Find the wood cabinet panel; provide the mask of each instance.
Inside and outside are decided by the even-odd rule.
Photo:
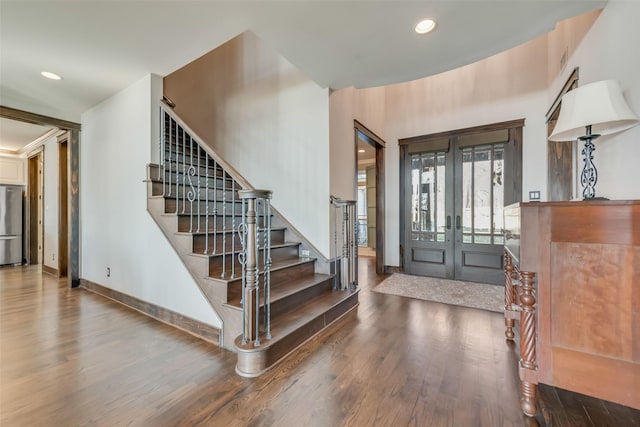
[[[640,284],[637,283],[633,286],[631,299],[632,303],[632,329],[633,341],[632,360],[636,363],[640,364]],[[634,280],[640,281],[640,246],[635,246],[633,253],[633,260],[632,264],[634,269],[633,274]],[[640,378],[637,384],[640,389]]]
[[[504,208],[520,218],[508,233],[519,235],[515,249],[519,254],[516,266],[521,275],[533,274],[535,279],[535,323],[536,351],[535,368],[521,374],[523,394],[536,395],[526,383],[540,382],[640,409],[640,201],[551,202],[537,203],[522,203]],[[514,313],[505,313],[505,323],[509,326]]]
[[[551,286],[551,311],[553,343],[563,347],[622,359],[631,360],[633,335],[632,330],[632,294],[633,252],[630,246],[597,244],[569,243],[552,243],[551,257],[552,263]]]
[[[605,202],[574,202],[567,206],[557,205],[552,207],[552,221],[551,226],[552,240],[556,242],[612,243],[627,245],[640,245],[640,210],[637,205],[628,204],[612,205]]]
[[[553,371],[553,385],[565,389],[600,398],[633,407],[638,408],[640,400],[640,365],[619,359],[604,358],[599,355],[587,353],[559,347],[553,347],[554,360]]]

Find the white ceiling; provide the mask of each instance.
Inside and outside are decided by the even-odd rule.
[[[50,133],[55,128],[21,122],[4,118],[0,118],[0,153],[11,154],[21,154],[22,148],[31,143]]]
[[[83,112],[149,73],[167,75],[246,30],[251,30],[322,86],[335,89],[349,86],[364,87],[383,85],[425,77],[470,63],[512,47],[552,29],[557,21],[605,6],[606,0],[529,0],[353,1],[114,1],[23,1],[1,0],[0,8],[0,104],[78,123]],[[431,35],[419,36],[412,31],[416,21],[426,17],[434,18],[439,25]],[[39,75],[44,70],[61,74],[63,81],[49,81]]]

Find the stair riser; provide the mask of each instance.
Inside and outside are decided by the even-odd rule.
[[[223,179],[219,178],[191,177],[191,182],[188,176],[185,177],[182,173],[175,173],[175,171],[170,173],[166,171],[164,181],[165,185],[170,185],[174,186],[178,185],[181,187],[190,187],[190,182],[196,187],[200,185],[201,188],[206,188],[208,183],[209,189],[221,189],[225,188],[229,190],[233,188],[233,183],[231,179]],[[155,182],[160,182],[161,180],[153,171],[150,177]],[[237,183],[235,186],[237,190],[241,188]]]
[[[177,172],[183,174],[188,174],[191,166],[193,165],[194,171],[193,175],[223,178],[231,178],[219,167],[215,168],[211,161],[208,166],[203,159],[198,166],[198,160],[193,158],[193,164],[187,156],[185,161],[181,158],[176,161],[174,160],[170,162],[166,161],[164,166],[165,172]]]
[[[272,302],[270,309],[272,318],[273,318],[286,313],[298,307],[313,298],[331,290],[332,288],[332,283],[330,279],[305,289],[280,300]],[[261,313],[264,307],[261,307]],[[278,283],[272,281],[273,284]]]
[[[170,198],[175,198],[177,193],[178,199],[182,200],[185,194],[190,191],[190,187],[187,182],[186,188],[182,183],[178,184],[174,182],[169,186],[168,182],[164,184],[165,189],[163,194],[163,186],[161,182],[156,181],[152,183],[152,196],[159,196],[164,195]],[[214,189],[210,182],[209,190],[204,186],[202,184],[198,192],[197,183],[195,183],[197,194],[197,200],[204,200],[208,197],[209,201],[218,200],[223,200],[225,190],[221,189]],[[226,197],[230,198],[233,190],[230,185],[226,190]],[[222,185],[222,181],[218,184]]]
[[[182,174],[189,165],[190,167],[190,159],[186,158],[186,163],[182,163],[182,157],[179,159],[174,159],[164,158],[164,172],[169,174],[169,172]],[[220,178],[226,177],[227,179],[231,179],[230,175],[225,174],[221,166],[214,168],[214,163],[210,158],[208,168],[209,172],[208,175],[213,178],[214,175]],[[150,179],[159,179],[160,175],[158,173],[160,166],[157,164],[148,164]],[[197,159],[194,158],[193,165],[197,170],[198,166],[204,171],[200,174],[204,176],[207,169],[206,161],[202,158],[200,165],[197,164]]]
[[[296,277],[301,277],[313,274],[314,272],[314,263],[311,261],[302,264],[298,264],[291,267],[276,270],[271,272],[271,281],[272,285],[286,281]],[[236,280],[238,281],[229,282],[227,290],[227,302],[231,304],[238,304],[241,299],[241,280]],[[260,280],[262,280],[262,276],[260,276]]]
[[[242,202],[238,199],[233,203],[230,198],[226,202],[222,201],[212,202],[198,201],[190,202],[184,199],[165,198],[165,213],[171,213],[190,214],[193,212],[194,214],[205,215],[207,211],[207,205],[209,208],[209,212],[212,216],[217,209],[217,215],[222,216],[224,215],[232,217],[241,215],[242,209]]]
[[[233,223],[233,217],[229,214],[223,218],[222,215],[218,215],[214,218],[213,214],[209,216],[209,221],[207,227],[206,219],[204,215],[198,219],[196,214],[193,218],[193,224],[190,223],[190,214],[181,215],[181,209],[178,213],[178,232],[203,232],[207,231],[212,232],[222,232],[225,226],[229,232],[231,232]],[[235,215],[235,226],[241,223],[242,219],[241,213],[237,208]],[[262,221],[258,225],[262,228]],[[198,230],[198,223],[200,223],[200,227]],[[171,214],[176,212],[167,212]]]
[[[291,245],[293,246],[280,247],[271,249],[271,257],[272,261],[279,261],[289,259],[298,259],[298,245]],[[222,278],[223,264],[223,255],[213,255],[210,257],[209,270],[209,277]],[[235,265],[235,272],[237,276],[240,276],[242,267],[238,259],[237,254],[226,254],[224,258],[226,269],[226,278],[230,277],[232,270],[232,260]],[[262,251],[259,252],[260,263],[262,264]]]
[[[294,332],[288,335],[267,348],[262,352],[249,353],[239,352],[236,372],[243,376],[250,377],[254,377],[260,375],[267,369],[285,357],[289,353],[355,307],[358,303],[358,293],[353,293],[326,312],[307,323]]]
[[[210,234],[208,240],[209,245],[208,248],[210,254],[214,248],[216,253],[223,251],[223,247],[226,251],[230,251],[233,249],[237,249],[241,247],[240,239],[237,233],[227,233],[226,240],[226,246],[223,246],[225,239],[222,234],[218,233],[217,235]],[[207,239],[205,235],[197,235],[193,237],[193,253],[204,253]],[[271,230],[271,240],[272,244],[277,245],[284,243],[284,230]]]
[[[209,183],[209,187],[223,188],[224,187],[232,187],[233,179],[227,176],[226,177],[214,175],[212,170],[208,174],[204,169],[199,172],[191,176],[191,182],[195,185],[197,185],[199,181],[201,186],[207,185],[207,180]],[[176,169],[172,167],[170,171],[167,167],[164,173],[164,178],[165,182],[174,184],[177,182],[184,185],[184,184],[189,185],[189,178],[190,176],[188,171],[184,172],[182,168]],[[162,178],[157,173],[151,174],[151,179],[158,181]],[[236,183],[236,188],[241,186]]]

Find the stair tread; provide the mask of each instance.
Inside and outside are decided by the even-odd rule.
[[[234,255],[234,256],[238,254],[242,251],[240,247],[235,251],[229,251],[212,254],[190,253],[190,255],[198,257],[218,257],[224,255]],[[271,247],[272,251],[274,249],[290,247],[297,246],[301,244],[298,242],[283,242],[285,243],[272,244]],[[233,232],[229,231],[226,233],[230,234]],[[273,270],[273,263],[272,268]]]
[[[272,303],[283,299],[333,278],[332,275],[318,273],[314,273],[309,275],[290,279],[272,285],[270,293],[270,300]],[[229,305],[233,305],[240,306],[239,301],[236,302]],[[259,306],[263,306],[262,302]]]
[[[315,258],[301,257],[293,258],[273,261],[271,268],[271,272],[278,270],[287,268],[315,261]],[[233,279],[224,279],[219,277],[205,276],[204,279],[226,284],[233,281],[240,281],[241,277],[239,276]],[[259,273],[262,275],[262,272]]]
[[[351,291],[332,290],[320,296],[315,297],[305,304],[300,306],[295,309],[275,318],[271,320],[271,332],[272,338],[268,341],[261,332],[260,346],[255,347],[253,343],[241,344],[242,336],[236,337],[235,344],[238,351],[249,353],[254,352],[260,352],[272,346],[323,314],[336,305],[346,300],[354,294],[360,291],[358,289]]]

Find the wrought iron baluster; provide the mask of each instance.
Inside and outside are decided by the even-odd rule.
[[[198,147],[197,178],[197,184],[198,206],[198,213],[197,228],[196,232],[200,232],[201,228],[201,171],[201,156],[202,150],[197,143]]]
[[[159,151],[158,164],[158,175],[157,180],[161,181],[163,190],[162,195],[165,196],[165,189],[163,176],[164,166],[164,159],[163,154],[165,147],[165,137],[166,133],[165,126],[165,115],[161,107],[160,110],[160,127],[161,125],[160,134],[160,138],[158,146]]]
[[[178,214],[179,210],[179,194],[180,190],[179,173],[179,164],[178,166],[180,154],[179,150],[180,144],[179,135],[180,129],[178,124],[176,121],[175,140],[176,149],[175,166],[175,187],[176,185],[175,194],[175,209],[176,209],[175,213]]]
[[[226,252],[227,222],[227,217],[226,219],[227,212],[227,208],[226,204],[227,200],[226,175],[226,173],[223,169],[222,173],[224,180],[222,207],[222,269],[222,273],[221,277],[224,278],[226,277]]]
[[[235,185],[236,183],[234,178],[232,181],[232,201],[231,199],[232,207],[232,227],[231,234],[232,238],[231,247],[232,245],[231,252],[232,253],[231,260],[231,277],[232,279],[236,277],[235,272],[235,264],[233,254],[235,254],[235,235],[236,219],[235,215],[236,193],[236,187]]]
[[[245,300],[247,267],[247,250],[246,246],[247,226],[245,214],[246,210],[246,200],[242,198],[242,220],[240,225],[238,228],[238,233],[242,249],[238,256],[242,271],[241,288],[241,299],[240,303],[243,308],[242,325],[243,334],[242,335],[242,344],[246,344],[247,340],[246,327],[246,316],[244,312],[247,309],[244,304]]]
[[[173,161],[172,148],[173,123],[173,119],[170,118],[169,121],[169,165],[168,178],[169,176],[168,185],[168,196],[171,196],[172,190],[172,165]]]
[[[266,295],[266,336],[267,340],[271,340],[270,321],[270,286],[271,282],[270,275],[272,261],[270,253],[271,251],[271,214],[270,199],[264,199],[265,206],[266,226],[266,243],[265,247],[266,259],[263,276]]]
[[[209,249],[209,214],[210,216],[209,208],[210,210],[209,203],[209,158],[208,153],[205,158],[205,206],[206,204],[205,213],[205,245],[204,254],[207,254]],[[200,183],[200,177],[198,181]]]
[[[196,198],[195,188],[193,183],[193,179],[196,175],[196,171],[195,167],[193,163],[193,139],[189,134],[190,145],[189,166],[187,170],[187,177],[189,181],[189,189],[186,196],[189,203],[190,209],[189,216],[190,222],[189,233],[193,232],[194,212],[194,202]],[[199,202],[198,204],[198,218],[199,216]],[[186,145],[186,138],[185,143]]]
[[[254,245],[255,251],[254,258],[256,261],[256,267],[254,271],[254,277],[253,281],[256,285],[256,301],[255,306],[256,314],[255,312],[256,326],[256,339],[253,344],[255,348],[260,346],[260,215],[258,209],[258,199],[255,199],[256,221],[256,225],[254,228],[254,237],[256,244]]]
[[[218,166],[216,161],[214,159],[214,171],[213,178],[214,188],[213,213],[213,245],[212,254],[217,254],[217,233],[218,211],[217,197],[218,191],[218,174],[217,170]]]
[[[186,142],[185,131],[183,127],[182,132],[182,147],[183,149],[182,154],[183,156],[182,160],[183,180],[182,213],[183,215],[186,211],[186,191],[187,193],[186,186],[187,177],[186,158]]]

